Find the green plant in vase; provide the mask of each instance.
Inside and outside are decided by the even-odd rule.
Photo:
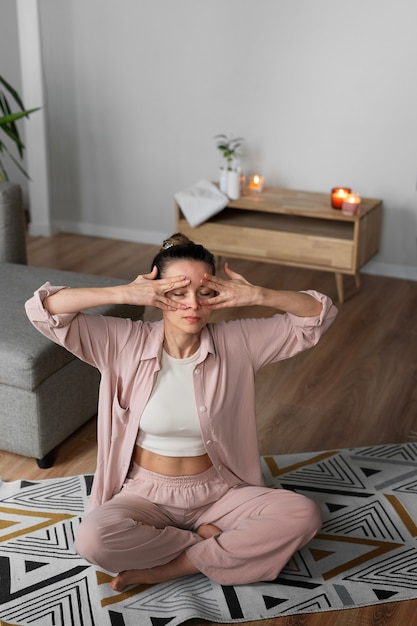
[[[240,171],[239,162],[240,152],[239,150],[244,140],[242,137],[238,137],[228,136],[224,134],[219,134],[215,136],[216,146],[221,153],[226,162],[225,166],[220,168],[220,172],[219,181],[220,189],[232,199],[237,199],[240,195]]]
[[[28,116],[37,110],[41,107],[26,110],[18,93],[1,75],[0,78],[0,129],[15,145],[20,160],[22,160],[25,148],[15,121]],[[3,161],[5,156],[11,159],[22,173],[29,179],[29,176],[18,160],[10,151],[0,137],[0,180],[9,180]],[[13,111],[9,101],[10,97],[14,100],[14,107],[18,107],[18,111]]]

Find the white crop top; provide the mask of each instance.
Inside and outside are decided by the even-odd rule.
[[[139,431],[136,444],[143,448],[155,453],[166,456],[199,456],[206,453],[201,435],[198,415],[196,410],[193,383],[193,375],[195,364],[201,354],[199,349],[193,356],[183,359],[177,359],[163,351],[161,365],[155,385],[141,418]]]

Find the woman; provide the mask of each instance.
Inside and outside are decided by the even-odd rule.
[[[290,357],[315,345],[338,313],[328,297],[313,291],[305,292],[278,291],[253,285],[225,265],[226,280],[215,276],[214,256],[179,233],[166,240],[147,275],[140,275],[130,284],[107,288],[66,288],[43,285],[25,305],[29,318],[38,330],[101,371],[98,418],[98,457],[89,509],[76,535],[76,551],[87,560],[115,574],[111,586],[117,592],[131,584],[160,582],[199,572],[224,585],[239,584],[275,579],[295,551],[310,541],[322,525],[319,507],[306,497],[292,492],[263,487],[256,429],[254,376],[262,366]],[[154,323],[84,314],[82,310],[111,302],[160,307],[164,319]],[[208,321],[212,310],[261,304],[281,312],[268,318],[244,319],[212,324]]]

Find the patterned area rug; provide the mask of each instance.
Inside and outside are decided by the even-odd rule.
[[[324,524],[320,534],[307,546],[298,552],[274,582],[223,588],[201,575],[187,577],[165,584],[131,587],[123,593],[114,593],[109,586],[110,576],[74,555],[72,549],[74,534],[86,504],[92,481],[91,475],[38,481],[19,481],[0,484],[0,619],[14,625],[63,626],[174,626],[192,618],[228,623],[251,621],[296,614],[345,609],[417,598],[417,444],[409,443],[295,455],[262,457],[266,484],[302,492],[319,502],[323,510]]]

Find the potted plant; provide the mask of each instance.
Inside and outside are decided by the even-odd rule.
[[[40,109],[37,108],[26,110],[18,93],[1,75],[0,77],[0,130],[15,144],[20,160],[22,160],[25,147],[23,143],[15,121],[28,116],[32,113]],[[11,159],[23,174],[28,178],[30,178],[20,163],[10,151],[0,137],[0,180],[9,180],[3,161],[3,157],[6,156]],[[12,97],[20,110],[13,112],[8,98]]]
[[[229,137],[224,134],[218,134],[215,137],[217,147],[226,161],[226,165],[220,168],[220,178],[219,176],[220,189],[232,199],[237,199],[240,195],[240,171],[239,160],[240,154],[239,150],[244,140],[242,137]]]

